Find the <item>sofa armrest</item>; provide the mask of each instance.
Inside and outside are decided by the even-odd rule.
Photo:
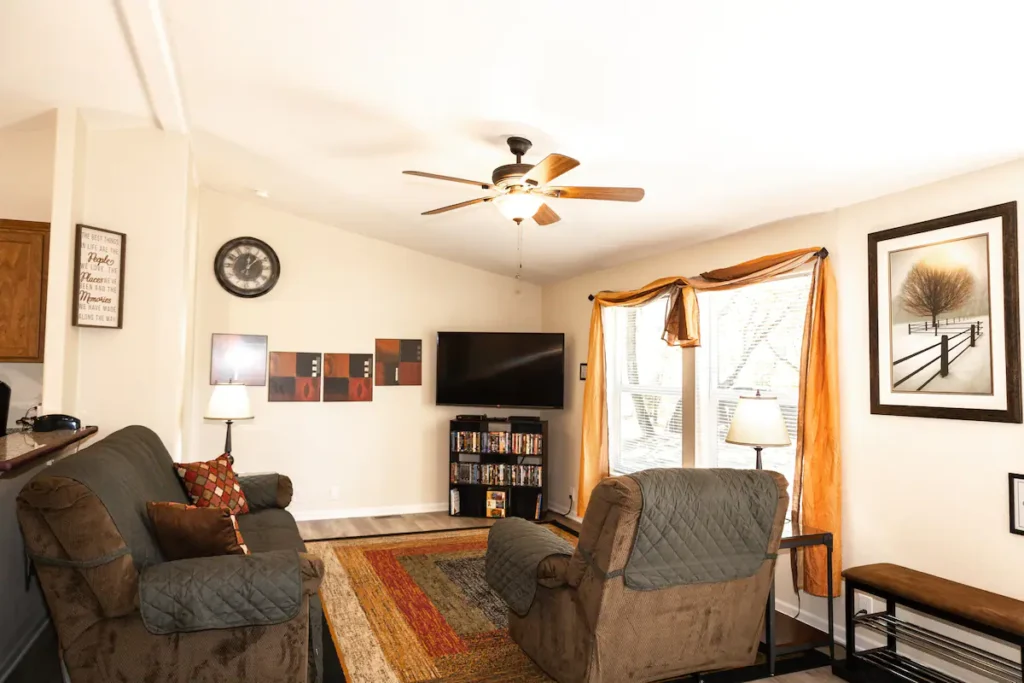
[[[507,518],[496,522],[489,531],[485,566],[485,577],[488,584],[516,614],[523,616],[528,612],[535,596],[537,584],[541,581],[557,580],[564,576],[574,549],[571,543],[548,530],[523,519]]]
[[[274,508],[284,509],[290,504],[293,494],[293,485],[289,477],[275,473],[264,473],[260,474],[246,474],[238,475],[238,480],[251,510]]]
[[[567,575],[569,563],[571,556],[567,555],[550,555],[542,560],[537,568],[537,583],[547,588],[556,588],[567,585]]]
[[[149,632],[158,635],[205,630],[276,624],[288,621],[299,615],[309,594],[315,591],[323,574],[323,567],[317,558],[291,551],[284,550],[248,555],[229,555],[173,561],[150,566],[142,572],[139,584],[139,606],[143,623]]]

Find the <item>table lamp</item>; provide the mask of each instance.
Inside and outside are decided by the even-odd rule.
[[[752,446],[756,453],[756,469],[762,469],[762,447],[770,447],[789,446],[791,442],[780,407],[776,397],[761,396],[759,389],[754,396],[740,396],[725,442],[730,444]]]
[[[226,422],[227,428],[225,449],[229,462],[234,463],[234,459],[231,453],[231,426],[234,420],[254,419],[246,387],[241,384],[229,384],[215,384],[204,418],[211,420],[221,420]]]

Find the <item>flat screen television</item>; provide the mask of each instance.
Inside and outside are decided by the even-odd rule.
[[[564,407],[563,393],[564,381],[564,333],[551,333],[438,332],[436,403],[442,405],[547,409]]]

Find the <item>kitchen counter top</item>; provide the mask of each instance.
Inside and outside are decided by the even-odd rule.
[[[98,428],[94,426],[90,426],[77,430],[58,430],[50,432],[18,432],[0,437],[0,473],[9,471],[25,463],[35,459],[55,452],[89,437],[97,432]]]

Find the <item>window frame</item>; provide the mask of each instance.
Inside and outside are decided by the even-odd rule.
[[[627,307],[605,307],[602,311],[605,335],[606,386],[609,469],[612,475],[628,474],[631,470],[621,469],[622,402],[626,394],[641,394],[677,397],[682,403],[680,467],[717,467],[717,414],[719,402],[723,399],[735,400],[744,395],[748,395],[755,389],[714,389],[711,382],[717,361],[717,349],[713,341],[719,335],[718,324],[712,316],[714,304],[700,306],[702,341],[701,348],[684,348],[681,353],[682,379],[679,388],[642,384],[629,384],[625,377],[626,357],[626,327],[624,318]],[[799,410],[799,388],[788,391],[771,391],[783,407]],[[769,282],[797,278],[807,278],[811,287],[812,269],[808,267],[764,281]],[[706,368],[702,368],[698,353],[707,353]],[[636,308],[647,306],[663,299],[658,298]],[[750,467],[754,466],[754,452],[751,448]],[[705,376],[698,376],[703,369]]]
[[[715,375],[718,359],[718,348],[712,343],[704,345],[702,332],[702,352],[706,354],[706,367],[701,368],[700,358],[695,356],[694,365],[695,385],[693,409],[696,432],[694,466],[703,468],[718,467],[717,417],[719,403],[723,398],[737,400],[742,396],[747,395],[760,388],[728,389],[718,389]],[[713,314],[715,309],[712,298],[700,304],[700,329],[707,332],[708,340],[713,341],[719,334],[718,322]],[[776,397],[781,407],[791,408],[799,412],[799,390],[779,391],[761,387],[761,391]],[[756,283],[748,286],[799,278],[807,278],[810,290],[812,273],[811,269],[803,269],[772,278],[761,283]],[[749,469],[753,469],[756,463],[754,449],[750,448],[751,452]],[[791,480],[794,473],[787,473],[787,480]],[[795,450],[796,442],[795,436],[792,443]]]
[[[604,308],[602,312],[605,332],[606,375],[606,398],[608,418],[609,472],[614,476],[628,474],[634,471],[620,469],[621,459],[621,425],[623,396],[627,394],[643,394],[676,397],[683,403],[682,412],[682,430],[679,466],[683,466],[684,459],[686,414],[688,409],[685,394],[686,383],[685,370],[685,360],[679,360],[683,365],[683,376],[678,388],[644,384],[631,384],[625,381],[626,351],[625,336],[626,332],[625,315],[628,308],[642,308],[667,299],[667,297],[659,297],[639,306],[633,307],[624,306]],[[613,330],[613,334],[609,335],[608,330]],[[615,353],[608,353],[612,348]],[[614,343],[608,344],[610,338]]]

